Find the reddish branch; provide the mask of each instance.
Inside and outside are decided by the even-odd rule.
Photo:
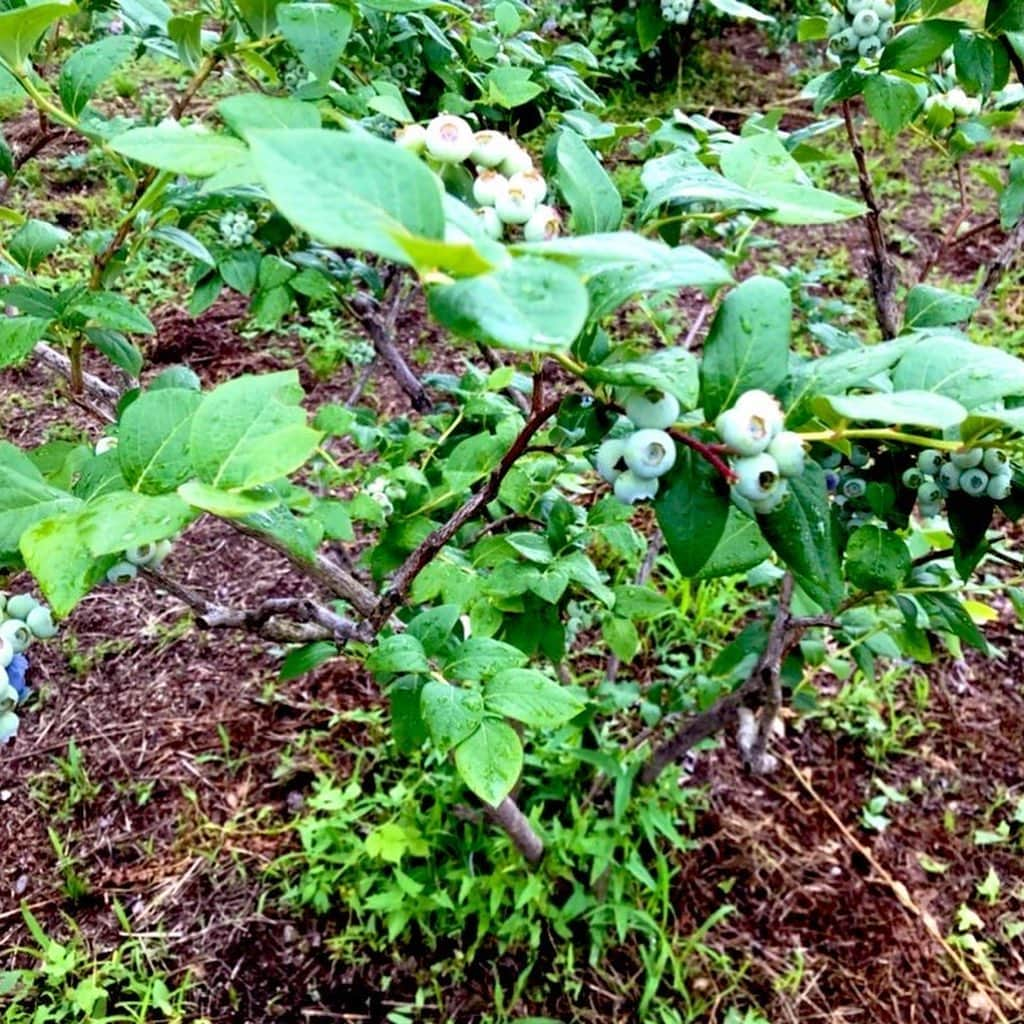
[[[380,629],[402,602],[414,581],[444,546],[452,540],[461,528],[477,516],[497,495],[503,481],[519,458],[525,453],[532,439],[555,414],[561,404],[560,398],[543,405],[543,392],[539,376],[535,384],[531,414],[522,430],[484,484],[447,522],[429,535],[408,557],[394,575],[388,588],[383,594],[369,620],[374,629]]]
[[[670,434],[676,440],[693,450],[704,459],[730,484],[734,483],[737,478],[735,473],[722,456],[728,450],[724,445],[708,444],[682,431],[671,429]]]
[[[884,338],[888,339],[896,336],[900,327],[899,307],[896,298],[896,273],[889,254],[882,226],[881,211],[875,193],[865,151],[856,129],[851,103],[847,100],[841,104],[848,138],[857,168],[860,191],[868,210],[864,218],[867,227],[871,250],[869,261],[869,279],[876,310],[876,318]]]

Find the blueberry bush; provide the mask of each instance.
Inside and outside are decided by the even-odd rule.
[[[865,674],[882,658],[931,659],[936,648],[990,647],[964,602],[982,572],[982,591],[1015,585],[1003,530],[1024,512],[1024,361],[972,338],[972,323],[1014,262],[1024,234],[1024,158],[1015,142],[1002,176],[986,171],[994,214],[1009,236],[971,296],[927,283],[938,254],[923,254],[912,281],[896,274],[864,131],[925,136],[961,185],[974,157],[1011,126],[1024,97],[1024,8],[1014,0],[991,0],[977,21],[952,16],[945,2],[854,0],[803,16],[794,32],[817,51],[822,71],[805,84],[814,119],[785,131],[776,113],[752,113],[738,125],[680,111],[638,123],[617,123],[602,98],[600,60],[571,30],[514,1],[480,5],[402,0],[209,4],[182,12],[157,0],[100,4],[45,0],[0,10],[0,66],[6,91],[27,101],[38,124],[37,145],[68,133],[114,176],[123,195],[117,219],[70,230],[14,208],[2,209],[0,367],[35,360],[67,378],[67,397],[96,418],[93,444],[54,441],[29,450],[0,442],[0,559],[6,571],[29,570],[47,604],[17,592],[0,602],[0,739],[11,740],[25,711],[27,663],[94,588],[144,585],[191,605],[197,628],[246,629],[289,648],[282,672],[296,676],[334,658],[360,659],[387,693],[396,747],[449,767],[530,862],[543,857],[546,825],[522,776],[524,753],[540,736],[569,756],[598,735],[601,707],[564,669],[585,609],[620,658],[635,654],[635,621],[657,596],[646,582],[613,588],[595,549],[661,542],[682,578],[740,577],[761,566],[778,582],[772,602],[751,598],[751,614],[764,619],[718,652],[739,668],[682,721],[670,695],[646,706],[642,739],[605,753],[632,766],[630,785],[650,785],[697,742],[739,720],[742,755],[753,772],[771,772],[784,665],[805,658],[804,638],[828,636],[850,647]],[[197,316],[228,292],[246,297],[253,322],[342,324],[359,338],[334,372],[384,365],[408,400],[408,413],[378,422],[366,409],[334,402],[308,409],[297,370],[242,375],[207,388],[186,365],[150,373],[140,343],[155,327],[124,282],[165,249],[188,261],[189,310]],[[863,232],[876,325],[858,334],[794,308],[794,288],[760,258],[776,233],[846,223]],[[308,581],[308,595],[235,610],[180,585],[161,563],[200,517],[217,517],[287,561]],[[700,17],[782,19],[736,0],[642,0],[617,12],[635,22],[640,53]],[[164,109],[113,112],[96,98],[110,77],[151,56],[178,64],[184,84]],[[417,375],[395,342],[395,311],[420,304],[463,370]],[[35,145],[0,146],[4,193],[31,169]],[[636,173],[628,183],[614,169],[625,152]],[[946,240],[952,245],[966,210],[958,209]],[[650,316],[642,330],[627,313],[639,307]],[[683,329],[664,328],[682,308]]]

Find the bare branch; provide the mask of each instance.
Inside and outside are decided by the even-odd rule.
[[[897,282],[895,269],[890,257],[882,225],[881,211],[875,194],[864,148],[856,129],[851,103],[847,99],[841,104],[848,137],[857,168],[860,191],[868,210],[864,217],[871,247],[871,255],[869,259],[869,278],[876,311],[876,318],[884,339],[896,337],[900,327],[900,316],[895,294]]]
[[[778,603],[770,630],[767,644],[755,670],[761,681],[763,697],[757,734],[749,750],[743,752],[747,767],[756,774],[762,774],[769,769],[769,761],[766,755],[768,742],[776,719],[782,706],[782,693],[780,679],[782,661],[785,655],[794,582],[792,574],[787,572],[782,581]]]
[[[120,397],[119,391],[98,377],[84,372],[82,376],[83,393],[72,396],[73,400],[99,419],[105,422],[111,423],[117,421],[114,410]],[[45,342],[38,342],[33,351],[38,361],[62,377],[70,381],[73,373],[71,359]]]
[[[983,281],[975,292],[975,297],[981,306],[986,303],[1001,280],[1017,260],[1024,245],[1024,218],[1022,218],[1009,233],[996,257],[987,268]]]
[[[536,864],[541,860],[544,850],[543,842],[512,798],[507,797],[496,807],[484,804],[485,812],[489,818],[501,827],[529,863]]]

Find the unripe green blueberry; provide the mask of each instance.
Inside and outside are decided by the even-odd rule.
[[[852,24],[852,28],[860,38],[875,37],[878,30],[880,21],[879,17],[872,7],[868,6],[857,13],[853,19]]]
[[[1012,477],[1009,475],[995,475],[990,478],[986,488],[986,493],[988,497],[994,501],[1000,501],[1004,500],[1010,496],[1012,489]]]
[[[924,505],[932,505],[941,502],[943,495],[942,490],[937,483],[927,481],[918,488],[917,494],[918,502]]]
[[[828,19],[826,32],[828,36],[833,36],[838,34],[845,30],[847,26],[847,19],[841,14],[835,11]]]
[[[971,496],[980,496],[986,492],[990,479],[988,474],[978,466],[963,470],[960,480],[960,486],[964,493]]]
[[[845,480],[842,485],[842,492],[844,496],[852,500],[856,500],[861,498],[866,494],[867,484],[863,479],[856,477],[850,477]]]
[[[894,22],[883,20],[880,25],[877,35],[883,47],[891,39],[895,32]]]
[[[766,450],[771,441],[771,435],[762,419],[750,415],[736,406],[718,415],[715,424],[715,429],[723,443],[732,451],[741,456],[751,456],[759,454]]]
[[[654,478],[645,479],[638,476],[628,469],[617,477],[614,484],[614,492],[617,499],[624,504],[630,505],[639,500],[654,499],[658,489],[658,480]]]
[[[778,464],[772,456],[765,452],[738,459],[732,465],[737,477],[734,485],[738,494],[752,502],[765,500],[771,496],[780,485],[782,480]]]
[[[442,114],[431,120],[426,129],[426,137],[425,142],[427,153],[437,161],[445,163],[460,163],[466,160],[473,151],[475,144],[474,134],[469,124],[462,118],[454,115]]]
[[[831,449],[817,459],[818,462],[821,467],[826,470],[838,468],[842,462],[843,457],[841,452],[835,449]]]
[[[28,628],[37,639],[49,639],[55,636],[58,631],[49,609],[41,605],[31,610],[25,621]]]
[[[895,16],[895,5],[889,0],[874,0],[871,6],[881,22],[891,22]]]
[[[427,141],[427,130],[420,124],[409,124],[399,128],[395,134],[394,142],[400,147],[416,154],[420,154],[425,150]]]
[[[157,542],[154,557],[150,564],[154,568],[159,567],[170,553],[173,548],[173,541],[170,539],[164,539]]]
[[[785,477],[796,477],[803,474],[805,466],[806,458],[803,440],[799,434],[791,431],[781,431],[769,444],[767,451],[778,463],[780,473]]]
[[[470,160],[481,168],[496,168],[503,162],[514,144],[505,134],[497,131],[485,130],[474,133],[474,147],[470,155]]]
[[[34,608],[38,606],[39,602],[30,594],[23,593],[11,596],[7,601],[6,610],[6,614],[11,618],[25,620],[27,616]]]
[[[759,389],[755,389],[746,392],[737,399],[735,407],[754,417],[760,418],[763,422],[770,438],[776,436],[784,427],[784,413],[777,399],[767,392]]]
[[[785,500],[788,494],[789,489],[787,480],[783,479],[772,494],[767,498],[755,501],[751,503],[756,514],[763,515],[768,514],[776,510]]]
[[[831,38],[830,43],[834,51],[841,53],[849,53],[856,52],[859,46],[860,38],[852,28],[847,28]]]
[[[493,207],[498,197],[508,186],[508,180],[496,170],[483,169],[478,175],[473,184],[473,197],[478,205],[484,207]]]
[[[0,744],[5,743],[18,733],[19,726],[19,716],[13,711],[0,712]]]
[[[137,577],[138,571],[137,567],[128,561],[120,561],[111,567],[107,572],[107,582],[117,585],[129,583]]]
[[[0,633],[0,667],[5,668],[10,665],[16,652],[10,640]]]
[[[516,174],[532,169],[533,161],[528,152],[522,147],[509,139],[509,146],[504,158],[499,166],[501,173],[510,178]]]
[[[902,483],[909,488],[915,490],[924,482],[924,475],[920,469],[913,467],[907,469],[902,475]]]
[[[624,459],[626,443],[624,439],[607,439],[599,446],[595,455],[595,467],[600,476],[608,483],[613,484],[616,480],[627,468]]]
[[[934,476],[938,474],[944,462],[942,454],[938,450],[930,449],[925,449],[918,454],[917,461],[918,468],[927,476]]]
[[[871,457],[869,452],[864,446],[857,444],[853,444],[848,458],[851,465],[855,468],[864,468],[869,462]]]
[[[654,390],[646,391],[630,389],[624,396],[623,403],[627,418],[639,429],[648,428],[662,430],[667,429],[675,423],[680,413],[680,403],[674,395]]]
[[[538,242],[547,241],[560,236],[562,225],[562,218],[557,209],[550,205],[542,204],[537,208],[523,227],[523,236],[526,242]]]
[[[150,564],[155,556],[156,552],[156,544],[154,543],[127,548],[124,553],[124,559],[129,562],[137,566],[146,566]]]
[[[883,44],[881,38],[876,35],[861,38],[858,47],[858,52],[860,56],[866,59],[873,59],[879,55],[883,48]]]
[[[1006,474],[1010,473],[1010,462],[1008,457],[1005,452],[999,449],[990,448],[985,451],[982,462],[982,467],[985,471],[995,475]]]
[[[33,638],[30,630],[25,622],[17,618],[10,618],[0,624],[0,635],[6,638],[12,646],[15,653],[20,653],[27,649]]]
[[[502,239],[504,232],[504,225],[496,211],[493,207],[487,206],[474,211],[485,235],[493,240],[498,241]]]
[[[962,471],[951,462],[948,462],[943,464],[936,479],[941,487],[950,492],[954,492],[960,490]]]
[[[526,224],[534,213],[538,205],[532,196],[520,189],[515,189],[507,185],[495,198],[495,210],[504,224],[521,225]]]
[[[920,516],[925,519],[937,516],[941,510],[941,502],[918,502],[918,509]]]
[[[629,469],[639,478],[650,479],[662,476],[673,467],[676,457],[675,443],[670,435],[662,430],[654,429],[641,429],[626,440],[623,457]]]
[[[955,452],[951,456],[951,461],[958,468],[963,470],[970,469],[980,466],[984,457],[984,450],[980,448],[972,448]]]

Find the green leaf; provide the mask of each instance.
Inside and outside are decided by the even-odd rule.
[[[457,680],[477,681],[507,668],[517,668],[523,666],[528,658],[520,649],[510,644],[489,638],[473,636],[460,644],[444,668],[446,678]]]
[[[967,416],[967,410],[951,398],[925,391],[899,391],[888,393],[879,393],[836,396],[823,396],[813,405],[816,409],[830,411],[839,418],[854,421],[872,421],[895,425],[911,425],[942,429],[959,425]]]
[[[709,0],[711,6],[727,16],[752,20],[765,23],[775,22],[775,18],[740,0]]]
[[[486,88],[486,96],[489,103],[509,110],[530,102],[543,92],[543,87],[532,80],[532,70],[521,66],[496,66],[489,71],[485,80]]]
[[[279,30],[306,68],[322,83],[330,79],[346,46],[353,27],[352,13],[328,3],[289,3],[276,10]]]
[[[607,173],[579,135],[566,129],[559,133],[556,146],[557,175],[558,185],[572,212],[572,227],[575,235],[614,231],[621,225],[623,209],[621,197]]]
[[[22,534],[35,523],[64,512],[74,511],[82,506],[81,500],[47,483],[39,470],[28,457],[12,444],[0,440],[0,553],[8,554],[17,551]]]
[[[290,98],[265,96],[257,93],[246,93],[228,97],[217,104],[217,112],[230,129],[245,140],[254,132],[272,130],[320,129],[321,124],[320,114],[315,105]]]
[[[934,342],[913,347],[901,359],[893,371],[893,385],[898,390],[922,390],[944,395],[957,401],[970,410],[1006,397],[1024,394],[1024,362],[1001,350],[972,343],[959,336],[936,333]]]
[[[776,223],[795,225],[832,223],[863,215],[867,210],[863,204],[815,187],[810,182],[799,163],[793,158],[777,135],[765,133],[743,137],[723,148],[720,155],[721,169],[726,178],[766,199],[773,208],[761,215]]]
[[[742,573],[762,563],[772,555],[772,550],[765,540],[756,521],[730,506],[725,529],[720,541],[708,560],[697,575],[697,579],[709,579]]]
[[[84,333],[90,345],[102,354],[111,362],[131,377],[137,378],[143,366],[143,355],[121,332],[107,328],[93,327],[86,327]]]
[[[63,66],[59,79],[58,88],[62,105],[72,116],[78,116],[103,82],[134,53],[138,41],[130,35],[112,35],[77,49]]]
[[[248,156],[247,147],[239,139],[185,127],[172,120],[153,127],[134,128],[109,141],[110,148],[128,158],[169,172],[202,178],[209,177],[226,168],[244,163]]]
[[[979,302],[973,297],[926,285],[917,285],[907,294],[904,330],[951,325],[968,321],[978,307]]]
[[[202,29],[204,14],[198,11],[194,13],[175,16],[169,19],[167,25],[168,36],[176,45],[179,58],[184,66],[192,71],[196,70],[202,57]]]
[[[914,85],[905,79],[892,75],[881,74],[871,77],[864,89],[865,102],[869,111],[881,128],[889,135],[895,135],[910,123],[922,102]]]
[[[277,480],[301,467],[317,448],[322,435],[308,426],[306,414],[300,404],[303,397],[296,370],[262,375],[244,375],[224,383],[205,396],[193,417],[190,438],[193,465],[200,480],[221,489],[246,489]]]
[[[909,71],[931,64],[937,60],[945,50],[954,44],[964,23],[959,21],[931,19],[905,28],[887,44],[880,60],[880,69],[884,71],[893,69]]]
[[[0,14],[0,57],[14,68],[19,69],[25,60],[30,55],[43,33],[59,18],[71,15],[77,11],[76,4],[68,2],[44,2],[7,10]]]
[[[418,614],[407,624],[406,633],[418,639],[421,643],[426,654],[432,656],[440,654],[454,639],[461,639],[461,629],[456,629],[461,613],[460,605],[448,604],[428,609]]]
[[[216,265],[216,261],[207,248],[192,234],[179,228],[168,225],[154,229],[148,237],[156,240],[165,241],[175,246],[205,265],[212,268]]]
[[[604,617],[601,627],[601,636],[610,651],[623,663],[630,663],[640,649],[640,640],[638,630],[632,620],[615,615]]]
[[[694,451],[677,445],[678,452],[676,465],[661,485],[655,501],[655,510],[669,553],[684,576],[695,576],[711,557],[725,530],[730,505],[728,490],[719,474]]]
[[[51,321],[41,317],[17,316],[0,318],[0,367],[15,365],[23,361],[34,349],[36,344],[43,336]]]
[[[371,252],[404,263],[410,262],[398,239],[411,234],[442,240],[445,223],[439,183],[423,161],[392,143],[365,135],[319,130],[265,131],[252,139],[253,164],[274,203],[288,220],[324,244]]]
[[[887,529],[868,525],[857,528],[851,536],[846,550],[845,567],[847,577],[853,585],[867,592],[897,589],[911,570],[912,560],[906,544],[898,535]]]
[[[695,407],[699,398],[699,363],[694,355],[680,346],[656,350],[642,361],[608,362],[587,368],[584,377],[590,383],[604,383],[619,387],[630,387],[644,390],[651,389],[669,393],[678,398],[683,408],[688,410]]]
[[[77,314],[104,328],[132,333],[155,334],[155,328],[149,319],[121,295],[111,292],[94,292],[90,291],[85,293],[68,307],[66,313]]]
[[[34,270],[48,256],[72,237],[66,230],[38,219],[29,219],[17,230],[8,243],[7,248],[10,255],[19,265],[28,270]]]
[[[985,27],[991,34],[1012,33],[1019,33],[1024,32],[1024,9],[1018,0],[988,0],[985,18]]]
[[[809,463],[801,477],[789,479],[789,495],[778,509],[766,515],[758,516],[758,522],[765,538],[792,572],[794,577],[809,597],[828,611],[834,611],[844,595],[837,542],[834,532],[824,473],[815,463]]]
[[[484,802],[496,807],[511,792],[521,772],[523,759],[522,745],[516,732],[506,723],[485,718],[477,730],[455,748],[455,763],[459,774],[469,789]]]
[[[95,560],[78,531],[77,518],[73,515],[61,515],[37,522],[22,534],[20,546],[26,565],[36,580],[55,614],[61,617],[70,613],[77,604],[101,579],[106,566]]]
[[[484,709],[483,698],[479,692],[462,688],[445,682],[431,680],[424,685],[420,693],[421,713],[433,744],[441,754],[446,753],[473,733],[481,723]]]
[[[936,592],[921,594],[918,599],[929,619],[930,628],[951,633],[969,645],[985,653],[989,651],[989,646],[983,635],[967,613],[959,600],[952,594]]]
[[[1004,56],[997,41],[987,38],[984,34],[965,31],[959,34],[954,44],[954,57],[957,79],[970,93],[988,95],[996,87],[997,73],[997,58]]]
[[[669,203],[711,203],[728,210],[771,211],[775,205],[756,192],[738,185],[707,167],[692,153],[681,150],[650,161],[644,166],[641,179],[647,194],[640,214],[644,218]]]
[[[274,493],[235,491],[226,491],[197,480],[189,480],[177,489],[178,495],[190,505],[216,516],[228,519],[243,519],[274,508],[279,504],[280,498]]]
[[[584,702],[565,688],[536,670],[515,668],[500,672],[488,681],[484,690],[484,704],[488,711],[522,722],[528,726],[542,729],[559,727],[578,715],[585,707]]]
[[[129,547],[146,545],[175,536],[196,517],[196,513],[175,494],[148,496],[128,491],[116,491],[89,502],[77,515],[77,530],[90,552],[95,557],[122,552]]]
[[[203,399],[198,392],[181,388],[163,388],[143,394],[122,413],[119,429],[117,453],[124,478],[132,489],[143,494],[159,494],[174,491],[193,474],[190,450],[192,418]]]
[[[270,35],[277,25],[276,11],[282,0],[233,0],[237,8],[254,39],[263,39]]]
[[[308,673],[324,663],[337,656],[339,652],[337,647],[333,644],[325,641],[317,641],[291,650],[286,656],[282,663],[279,674],[279,680],[286,681],[298,678]]]
[[[745,391],[758,388],[772,393],[785,381],[788,371],[792,305],[789,290],[777,280],[756,276],[745,281],[727,295],[716,315],[706,342],[701,370],[703,405],[706,418],[713,419],[721,411],[730,407]]]
[[[402,633],[387,637],[379,641],[376,648],[366,659],[366,667],[372,673],[385,675],[427,672],[431,669],[422,644],[414,635]]]
[[[499,347],[532,352],[556,352],[568,349],[586,323],[589,302],[586,289],[575,273],[551,261],[524,256],[489,273],[432,288],[428,294],[431,314],[456,334]]]

